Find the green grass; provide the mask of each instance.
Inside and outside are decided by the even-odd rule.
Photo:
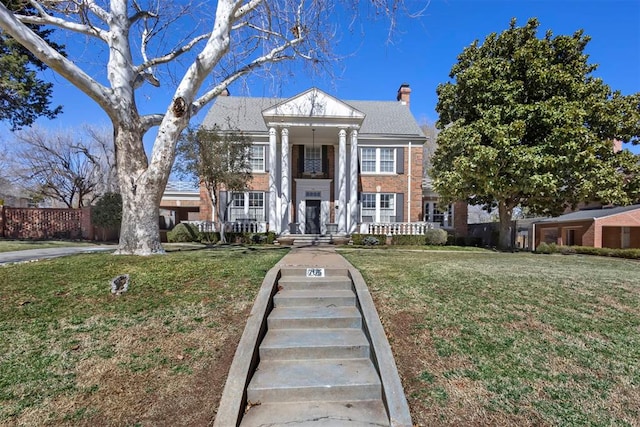
[[[411,407],[414,421],[417,425],[464,424],[547,425],[638,425],[640,413],[640,262],[587,256],[546,256],[527,254],[409,252],[382,250],[346,250],[340,251],[360,269],[369,285],[390,338]]]
[[[0,424],[15,425],[69,424],[112,423],[126,425],[135,423],[148,408],[166,407],[165,396],[182,393],[186,400],[198,401],[189,391],[193,379],[216,367],[218,354],[223,347],[235,350],[234,344],[227,341],[240,335],[248,312],[265,274],[287,251],[279,249],[232,248],[178,252],[163,256],[141,257],[88,254],[0,268]],[[118,298],[110,295],[110,279],[125,272],[131,276],[130,290]],[[213,380],[223,383],[226,371]],[[121,392],[124,398],[115,398]],[[152,425],[158,421],[146,420]]]
[[[39,249],[60,247],[79,246],[91,246],[95,243],[76,241],[54,241],[48,240],[44,241],[32,240],[12,240],[0,239],[0,252],[7,252],[34,249]]]

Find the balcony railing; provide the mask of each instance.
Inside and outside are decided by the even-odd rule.
[[[360,234],[373,234],[396,235],[421,235],[425,234],[427,230],[431,229],[440,228],[439,224],[428,222],[395,222],[391,223],[362,223],[360,227]]]

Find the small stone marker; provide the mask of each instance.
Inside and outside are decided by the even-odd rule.
[[[325,277],[325,273],[324,268],[307,268],[306,271],[306,277]]]
[[[111,280],[111,293],[116,296],[120,296],[120,295],[128,290],[129,284],[129,274],[124,274],[119,276],[118,276]]]

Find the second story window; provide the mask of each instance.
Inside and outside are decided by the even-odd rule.
[[[265,145],[253,145],[251,148],[250,164],[253,172],[265,172]]]
[[[304,153],[304,173],[319,173],[323,172],[322,167],[322,151],[321,146],[305,146]]]
[[[361,169],[361,173],[396,173],[396,149],[392,148],[378,148],[366,147],[361,149],[360,153]]]

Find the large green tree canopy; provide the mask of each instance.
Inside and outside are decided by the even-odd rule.
[[[62,107],[51,107],[52,84],[44,81],[38,77],[38,72],[43,70],[47,67],[30,52],[0,29],[0,120],[8,122],[13,130],[31,125],[37,118],[43,116],[51,119],[61,112]],[[3,4],[10,10],[16,12],[26,12],[34,8],[23,0],[2,0]],[[31,25],[32,30],[42,38],[63,51],[61,46],[49,40],[52,31],[39,29],[36,25]]]
[[[436,190],[447,200],[465,200],[472,204],[498,205],[501,224],[501,246],[508,246],[508,228],[514,206],[521,206],[536,214],[556,214],[583,201],[600,201],[604,203],[629,204],[638,200],[638,158],[626,150],[615,153],[613,147],[614,140],[638,143],[640,132],[639,112],[640,94],[625,96],[613,91],[600,79],[591,75],[598,65],[590,64],[585,50],[590,38],[579,31],[570,36],[554,36],[549,30],[542,39],[537,37],[539,22],[531,18],[525,26],[519,28],[513,19],[509,29],[499,34],[491,33],[481,46],[477,41],[464,49],[450,73],[451,81],[438,86],[439,145],[433,160],[432,173]]]

